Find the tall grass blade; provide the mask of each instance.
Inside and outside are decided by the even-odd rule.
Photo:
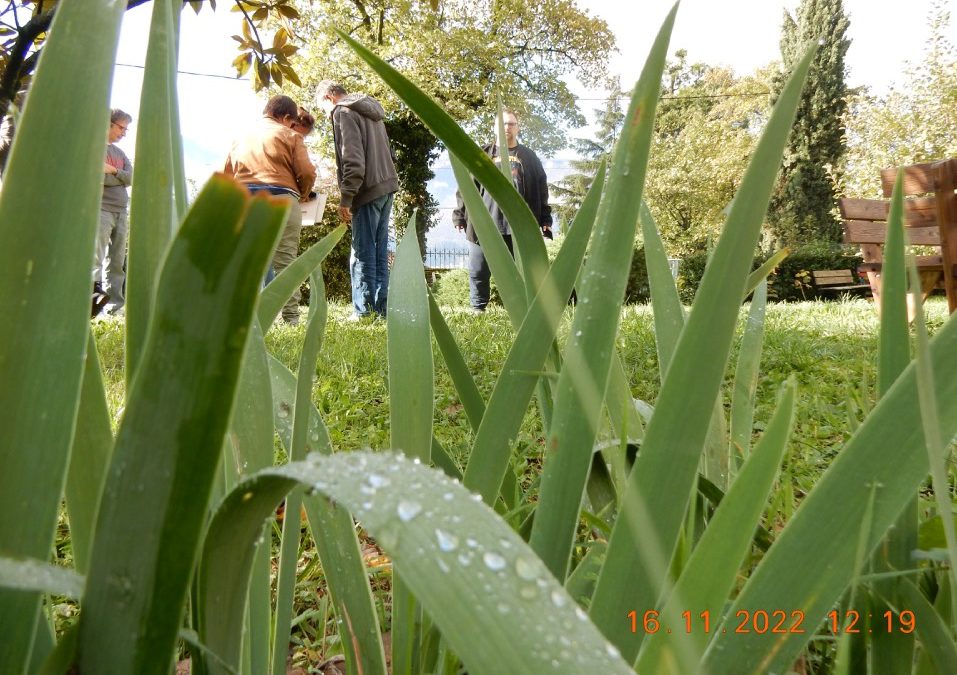
[[[920,280],[912,258],[908,267],[915,314],[915,363],[919,403],[934,496],[943,527],[949,560],[948,566],[952,588],[957,588],[957,529],[951,516],[953,511],[948,464],[951,457],[951,447],[940,433],[941,425],[938,401],[935,392],[935,375],[931,362],[927,329],[923,314]]]
[[[394,280],[388,300],[388,343],[391,446],[430,464],[431,460],[432,425],[434,401],[434,371],[430,336],[428,294],[413,215],[405,234],[397,249],[393,273]],[[392,606],[392,667],[397,672],[417,672],[420,666],[421,611],[405,584],[402,568],[396,564],[393,569]]]
[[[498,672],[521,673],[572,672],[630,673],[627,666],[558,583],[551,576],[524,541],[487,506],[471,498],[469,492],[437,470],[407,460],[402,455],[380,452],[351,452],[328,457],[315,455],[305,462],[268,469],[238,487],[224,502],[220,513],[232,512],[222,521],[251,524],[230,541],[229,558],[248,556],[258,523],[268,516],[285,493],[298,484],[311,488],[351,510],[397,566],[409,572],[405,578],[415,596],[470,673]],[[552,644],[557,636],[568,637],[567,649],[556,650]],[[242,587],[244,576],[231,579],[231,585]],[[212,575],[218,579],[222,572],[214,569]]]
[[[538,508],[530,543],[557,579],[564,580],[568,572],[571,550],[578,521],[580,502],[597,433],[633,247],[663,68],[677,8],[675,4],[662,25],[636,87],[615,152],[605,200],[599,214],[590,251],[581,276],[580,297],[565,350],[565,360],[557,385],[554,420],[546,440],[546,452]]]
[[[698,672],[698,664],[712,634],[705,632],[704,620],[716,627],[728,596],[733,589],[740,567],[752,543],[754,529],[758,525],[783,457],[794,419],[796,385],[792,377],[784,386],[776,412],[752,455],[745,464],[738,479],[721,501],[682,573],[660,612],[660,625],[675,627],[692,626],[693,630],[660,631],[645,638],[636,666],[637,672],[660,673],[683,673]],[[690,621],[682,616],[690,611]]]
[[[273,631],[272,673],[285,674],[293,615],[293,604],[300,544],[302,494],[298,489],[287,494],[282,530],[276,597],[275,620]],[[312,410],[312,391],[318,356],[327,319],[328,311],[321,274],[313,270],[311,276],[312,288],[315,292],[310,294],[309,316],[300,357],[296,387],[291,444],[286,446],[290,461],[299,461],[305,458],[307,438]]]
[[[64,596],[70,599],[78,599],[82,593],[84,584],[83,576],[67,568],[32,559],[12,559],[0,556],[0,588],[54,594]]]
[[[109,411],[95,341],[91,331],[88,341],[76,428],[66,485],[66,501],[70,526],[70,538],[75,568],[84,574],[88,568],[97,506],[108,468],[113,442]]]
[[[0,313],[9,329],[0,333],[0,512],[0,555],[46,560],[52,547],[76,417],[88,330],[92,259],[102,186],[102,168],[107,130],[110,75],[116,49],[123,6],[99,2],[94,8],[77,0],[65,0],[59,7],[41,56],[9,158],[0,204]],[[0,673],[21,673],[29,657],[40,604],[38,593],[0,590]],[[51,130],[64,129],[64,111],[69,111],[70,132],[51,134]],[[76,97],[76,82],[83,82],[84,96]],[[24,214],[29,214],[29,227],[24,227]],[[86,41],[76,36],[97,36]]]
[[[482,245],[483,252],[513,326],[517,328],[521,323],[527,309],[527,299],[521,276],[504,240],[500,234],[472,178],[460,160],[453,155],[449,155],[456,181],[470,220]]]
[[[757,288],[758,284],[762,281],[766,280],[771,273],[790,253],[786,247],[776,252],[763,263],[759,268],[755,270],[749,275],[745,288],[745,297]]]
[[[664,381],[667,370],[685,322],[685,314],[670,267],[665,249],[656,224],[648,206],[643,202],[640,207],[639,218],[644,245],[644,249],[655,328],[655,336],[661,381]]]
[[[181,619],[189,581],[197,555],[212,485],[229,419],[260,280],[283,219],[284,208],[275,200],[260,198],[249,200],[238,183],[214,177],[201,193],[169,249],[160,278],[151,328],[118,435],[98,516],[94,548],[80,623],[79,666],[85,672],[166,673]]]
[[[915,368],[912,363],[879,402],[804,501],[761,562],[729,610],[730,615],[743,608],[751,610],[789,607],[803,611],[806,617],[821,617],[833,606],[852,579],[856,537],[872,485],[878,485],[868,552],[872,552],[891,524],[895,522],[926,476],[929,468],[919,406]],[[718,635],[707,652],[703,666],[713,673],[734,673],[781,669],[792,663],[811,634],[779,634],[774,641],[758,634]],[[935,372],[935,395],[939,404],[940,438],[952,438],[957,432],[957,382],[957,323],[947,321],[930,344],[931,369]]]
[[[187,212],[187,203],[188,193],[184,159],[183,138],[179,116],[178,73],[180,38],[180,32],[183,4],[173,4],[172,9],[172,30],[170,36],[171,41],[170,50],[172,62],[172,66],[168,73],[170,78],[169,89],[170,129],[173,177],[173,193],[176,217],[174,223],[178,225]]]
[[[756,393],[759,375],[767,300],[767,282],[763,279],[754,290],[742,339],[735,371],[731,405],[729,432],[729,445],[728,452],[736,468],[748,457],[750,450]]]
[[[309,276],[314,269],[321,264],[342,237],[346,230],[345,225],[340,225],[307,250],[281,272],[263,289],[257,310],[257,316],[263,332],[267,332],[272,323],[279,314],[283,306],[296,290]]]
[[[941,615],[912,581],[905,579],[900,582],[898,592],[902,604],[896,608],[892,621],[899,621],[898,615],[903,610],[910,610],[914,616],[914,630],[919,639],[923,654],[930,659],[936,673],[950,673],[957,672],[957,645],[954,641],[952,630]],[[900,630],[901,624],[891,623],[893,630]],[[886,622],[884,615],[880,615],[879,619]]]
[[[877,367],[877,381],[879,396],[886,394],[911,360],[906,291],[905,238],[903,219],[903,201],[902,176],[898,175],[895,185],[888,217],[881,280],[881,315]],[[872,563],[876,572],[906,569],[912,565],[911,552],[917,548],[918,500],[915,494],[876,552]],[[891,675],[911,669],[914,657],[914,635],[898,631],[879,631],[871,634],[872,669],[876,675],[883,673]],[[877,592],[873,594],[872,616],[882,616],[891,607],[882,601],[885,596],[899,606],[901,599],[897,592],[898,580],[876,580],[874,587]]]
[[[674,549],[697,475],[696,471],[726,366],[751,260],[807,70],[814,53],[813,47],[797,66],[780,97],[757,146],[708,267],[670,365],[626,492],[620,514],[610,539],[608,555],[590,610],[600,628],[630,660],[637,654],[642,635],[632,635],[621,618],[634,608],[655,607],[663,590],[667,571],[646,554],[650,546],[660,548],[667,560]],[[651,514],[651,521],[642,523],[643,514]]]
[[[143,80],[138,127],[147,132],[137,134],[135,155],[137,159],[130,203],[130,227],[127,284],[125,364],[126,390],[129,391],[145,345],[162,262],[178,222],[173,196],[174,179],[172,121],[175,114],[171,107],[176,66],[173,13],[180,11],[181,5],[177,0],[154,0]]]
[[[430,324],[434,338],[444,361],[467,418],[473,430],[477,430],[485,411],[485,402],[469,370],[456,341],[431,293],[429,293]]]
[[[548,265],[547,256],[539,227],[527,204],[504,175],[475,142],[471,140],[444,110],[406,78],[350,36],[337,30],[338,34],[420,118],[423,122],[461,162],[469,173],[484,186],[506,217],[519,250],[529,298],[533,297],[545,275]]]
[[[385,660],[376,611],[352,517],[343,507],[331,504],[324,498],[307,494],[303,501],[309,527],[337,613],[343,620],[339,627],[349,673],[385,674]],[[217,614],[209,618],[205,638],[210,645],[230,645],[219,648],[224,658],[238,650],[238,644],[230,643],[236,630],[233,603],[233,576],[245,563],[230,547],[225,545],[204,559],[204,572],[226,564],[239,566],[227,574],[209,573],[204,591],[208,606],[217,607]],[[270,356],[270,368],[275,399],[274,418],[279,436],[286,447],[291,447],[292,430],[291,413],[295,402],[296,378],[281,362]],[[306,451],[332,454],[333,449],[326,426],[315,407],[311,405],[311,415]],[[210,528],[211,535],[230,537],[230,517],[224,513],[220,526]],[[312,292],[319,293],[323,286],[317,285]],[[216,556],[222,556],[221,563],[214,562]]]
[[[604,173],[602,165],[598,174],[547,276],[530,306],[497,380],[475,439],[463,480],[466,486],[479,492],[487,503],[492,504],[498,495],[508,466],[513,444],[539,378],[529,374],[541,371],[558,329],[560,318],[579,272],[592,230],[602,191]],[[599,407],[603,395],[599,394]]]

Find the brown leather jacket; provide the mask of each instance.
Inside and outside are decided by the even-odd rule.
[[[224,173],[244,184],[274,185],[287,188],[301,195],[308,195],[316,180],[316,170],[309,158],[301,135],[265,116],[247,135],[234,144],[225,162]]]

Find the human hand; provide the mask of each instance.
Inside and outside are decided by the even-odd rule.
[[[104,163],[104,173],[108,174],[112,174],[114,175],[118,172],[117,168],[108,163]]]
[[[553,234],[550,225],[542,225],[541,228],[543,236],[546,239],[553,240]]]
[[[352,213],[350,207],[340,206],[338,209],[341,220],[346,223],[351,223],[352,219]]]

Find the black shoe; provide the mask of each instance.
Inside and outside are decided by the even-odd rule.
[[[94,282],[93,287],[91,310],[91,319],[99,315],[100,313],[110,300],[110,297],[102,289],[100,282]]]

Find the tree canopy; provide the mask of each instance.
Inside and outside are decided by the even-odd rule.
[[[952,18],[943,4],[936,4],[929,17],[929,35],[922,55],[906,69],[903,80],[883,95],[874,95],[866,91],[852,95],[846,117],[848,148],[846,173],[843,188],[848,197],[881,197],[879,170],[886,167],[906,165],[957,156],[957,47],[947,38]]]
[[[439,149],[437,141],[335,34],[332,28],[338,28],[363,41],[440,103],[456,119],[483,141],[490,140],[497,96],[522,117],[522,138],[542,156],[565,146],[565,128],[584,123],[566,79],[569,74],[588,84],[602,81],[614,37],[605,22],[580,11],[571,0],[543,0],[533,5],[519,0],[444,0],[435,12],[430,4],[415,0],[346,0],[338,2],[303,4],[299,33],[305,46],[299,68],[304,87],[309,93],[320,79],[340,80],[348,90],[367,93],[379,99],[389,112],[389,133],[397,150],[402,191],[396,205],[396,223],[405,223],[413,206],[433,206],[424,185],[433,175],[428,166]]]

